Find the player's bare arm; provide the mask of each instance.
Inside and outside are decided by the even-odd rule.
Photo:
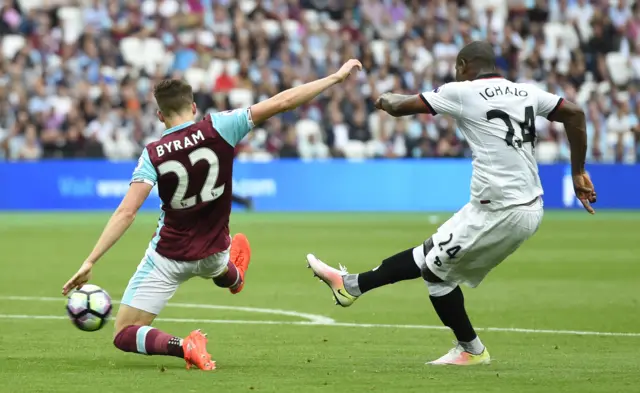
[[[586,209],[590,214],[594,214],[595,210],[591,207],[591,203],[596,203],[596,192],[588,174],[585,172],[585,166],[587,146],[586,121],[584,111],[577,105],[564,99],[549,120],[560,122],[564,125],[569,143],[571,154],[571,163],[574,188],[576,195]]]
[[[375,101],[375,107],[386,112],[392,116],[398,117],[423,113],[433,113],[423,99],[418,95],[405,95],[389,93],[384,93]]]
[[[138,211],[150,193],[153,186],[149,184],[141,182],[133,182],[119,206],[115,211],[106,225],[93,250],[84,262],[78,271],[62,288],[62,294],[66,296],[72,289],[79,288],[87,282],[91,276],[91,270],[93,266],[121,237],[132,224]]]
[[[305,84],[286,90],[266,100],[251,106],[250,110],[253,122],[257,125],[265,121],[275,115],[292,110],[310,101],[329,88],[344,81],[353,71],[362,69],[362,65],[359,60],[351,59],[344,64],[337,72],[327,77]]]

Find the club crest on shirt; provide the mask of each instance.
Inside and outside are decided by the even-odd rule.
[[[141,170],[144,164],[144,159],[143,161],[142,155],[138,160],[137,167],[136,165],[135,171],[137,171]]]

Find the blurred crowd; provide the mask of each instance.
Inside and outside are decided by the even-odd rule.
[[[376,158],[468,157],[471,153],[451,118],[424,116],[396,119],[374,110],[373,99],[387,91],[409,94],[430,90],[453,79],[455,57],[462,45],[473,40],[488,40],[494,45],[500,70],[510,80],[533,83],[582,105],[587,113],[590,162],[635,162],[640,159],[640,7],[632,0],[282,0],[4,0],[0,9],[0,159],[31,160],[46,158],[89,158],[130,159],[138,156],[145,144],[160,137],[164,126],[156,119],[152,88],[155,82],[165,77],[184,78],[193,85],[200,114],[246,106],[291,87],[329,74],[348,58],[361,58],[365,71],[306,106],[274,118],[252,133],[237,149],[240,159],[267,160],[278,157],[323,158],[333,157]],[[536,152],[541,162],[568,161],[569,150],[562,126],[539,118],[536,122],[537,136]]]

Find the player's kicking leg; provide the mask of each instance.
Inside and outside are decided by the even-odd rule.
[[[354,303],[358,297],[371,290],[382,286],[405,280],[415,279],[421,277],[421,272],[418,266],[413,259],[413,249],[408,249],[384,260],[379,266],[367,272],[359,274],[349,274],[347,270],[344,266],[340,265],[340,269],[336,269],[326,264],[311,254],[307,255],[308,267],[313,270],[314,275],[330,287],[337,304],[343,307],[347,307]]]
[[[419,265],[433,246],[433,242],[429,239],[424,245],[415,248],[406,250],[384,260],[381,265],[367,272],[356,274],[349,274],[344,266],[340,266],[339,270],[327,265],[310,253],[307,257],[308,267],[312,269],[315,275],[330,287],[337,304],[347,308],[359,297],[370,290],[401,281],[419,278],[423,275]],[[430,298],[436,312],[445,326],[451,328],[458,341],[458,345],[448,353],[435,361],[428,363],[435,365],[445,364],[456,365],[468,365],[485,364],[490,362],[490,355],[475,332],[465,310],[463,293],[457,284],[446,283],[430,272],[423,277],[428,283]]]
[[[325,264],[312,255],[307,256],[308,265],[320,279],[329,285],[338,303],[344,307],[351,305],[361,295],[373,289],[389,284],[422,276],[427,284],[431,302],[442,323],[452,330],[457,340],[457,346],[440,358],[428,363],[436,365],[474,365],[490,363],[490,355],[476,333],[466,312],[463,293],[457,283],[464,282],[473,287],[477,286],[489,272],[511,254],[527,239],[535,233],[542,219],[542,203],[537,200],[530,204],[505,211],[488,212],[469,204],[439,228],[437,232],[422,245],[402,252],[384,260],[380,266],[362,274],[348,274],[345,268],[338,270]]]
[[[139,354],[172,356],[184,359],[187,364],[187,368],[194,366],[202,370],[215,370],[215,363],[206,349],[207,341],[206,335],[197,330],[191,332],[188,336],[183,338],[172,335],[150,326],[156,317],[173,295],[185,277],[179,269],[184,268],[185,264],[179,265],[174,261],[167,260],[152,250],[148,250],[135,273],[129,282],[116,317],[113,343],[120,350]]]

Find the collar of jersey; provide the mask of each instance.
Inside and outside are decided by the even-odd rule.
[[[501,78],[505,78],[502,75],[496,72],[494,73],[486,73],[476,76],[477,77],[473,79],[475,80],[482,79]]]
[[[193,121],[189,121],[176,126],[170,128],[164,131],[162,135],[163,136],[167,135],[174,132],[179,131],[192,125],[196,123]]]

